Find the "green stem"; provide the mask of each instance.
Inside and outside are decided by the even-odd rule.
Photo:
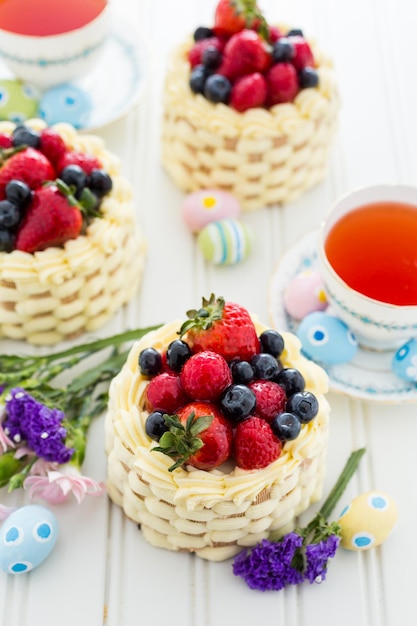
[[[87,351],[91,354],[107,347],[119,345],[123,343],[139,339],[149,332],[158,329],[161,325],[157,325],[141,329],[137,329],[126,331],[122,333],[90,342],[74,346],[66,350],[45,356],[36,356],[32,357],[34,361],[44,361],[49,362],[60,358],[64,358]]]
[[[341,497],[348,483],[358,467],[360,460],[365,452],[365,448],[361,448],[351,453],[337,481],[317,514],[327,520]]]

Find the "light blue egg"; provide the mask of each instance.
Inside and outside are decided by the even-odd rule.
[[[65,122],[70,124],[77,128],[82,128],[88,125],[92,109],[92,101],[90,95],[84,90],[74,84],[66,83],[54,87],[44,92],[39,105],[39,115],[43,119],[50,125],[60,122]]]
[[[358,345],[356,339],[346,324],[339,319],[323,312],[313,312],[305,317],[301,322],[297,330],[297,334],[302,344],[302,350],[305,355],[314,361],[327,365],[334,365],[348,362],[353,358],[357,350]]]
[[[392,359],[392,369],[396,375],[403,379],[413,382],[417,382],[417,339],[411,339],[397,350]]]
[[[16,575],[26,573],[37,567],[48,557],[55,545],[58,535],[58,523],[53,513],[45,507],[37,505],[26,505],[13,512],[5,521],[0,529],[0,566],[5,572]]]

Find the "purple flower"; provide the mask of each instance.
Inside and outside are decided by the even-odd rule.
[[[321,542],[308,544],[301,534],[292,532],[287,534],[278,541],[274,542],[265,539],[250,550],[243,551],[236,556],[233,563],[233,571],[235,575],[242,577],[250,588],[263,591],[272,590],[276,591],[282,589],[288,585],[298,584],[307,579],[310,583],[319,582],[325,579],[328,559],[334,557],[339,543],[339,537],[333,534],[327,537]]]
[[[324,581],[326,577],[328,558],[333,558],[335,555],[341,539],[335,534],[329,536],[324,540],[318,543],[313,543],[306,546],[306,554],[307,566],[303,577],[311,583]]]
[[[26,442],[29,448],[33,450],[37,456],[46,460],[60,464],[68,462],[74,453],[74,449],[70,449],[65,446],[66,429],[62,425],[64,413],[56,409],[51,409],[35,399],[23,389],[14,388],[6,398],[6,417],[4,421],[4,431],[14,443]]]
[[[296,584],[303,581],[303,575],[291,566],[296,551],[301,548],[304,539],[298,534],[293,532],[286,535],[278,542],[273,542],[266,539],[251,549],[240,553],[234,558],[233,569],[234,574],[243,578],[249,587],[263,591],[270,590],[280,590],[288,584]]]

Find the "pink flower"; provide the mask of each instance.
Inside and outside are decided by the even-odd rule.
[[[27,477],[23,484],[24,488],[29,490],[29,495],[31,499],[41,498],[52,504],[60,503],[66,501],[72,493],[79,504],[87,494],[95,496],[100,495],[105,492],[105,488],[104,483],[100,483],[88,477],[82,475],[77,468],[69,464],[60,467],[60,471],[54,470],[47,471],[46,475],[32,475]]]
[[[14,507],[10,507],[0,504],[0,520],[4,520],[12,513],[17,509]]]
[[[4,454],[9,448],[13,448],[16,446],[15,445],[9,438],[6,434],[3,428],[2,423],[3,420],[5,415],[5,408],[3,405],[0,409],[0,448],[2,448]]]

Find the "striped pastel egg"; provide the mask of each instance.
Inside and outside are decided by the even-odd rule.
[[[247,225],[234,219],[225,219],[208,224],[202,229],[198,235],[197,241],[204,257],[208,261],[216,265],[231,265],[236,264],[246,259],[250,252],[252,247],[252,234]]]
[[[378,491],[372,491],[360,495],[353,499],[342,511],[338,521],[341,528],[341,545],[347,549],[357,551],[362,551],[382,544],[388,537],[397,523],[398,517],[398,510],[396,504],[390,496],[385,493]]]

